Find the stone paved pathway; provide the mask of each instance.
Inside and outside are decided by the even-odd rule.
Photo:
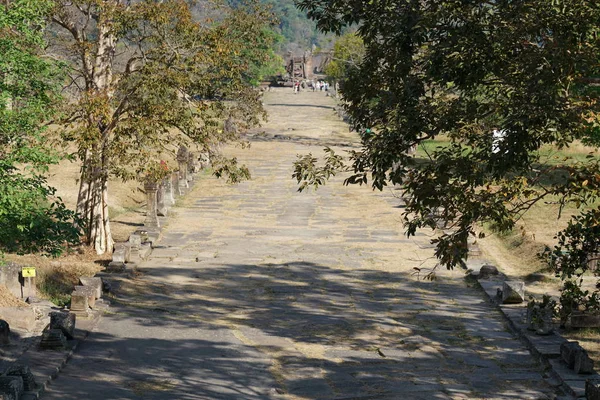
[[[48,399],[516,399],[551,399],[555,396],[529,352],[512,335],[495,309],[484,301],[481,291],[465,284],[463,271],[440,271],[437,282],[422,281],[413,275],[414,267],[431,268],[434,264],[426,233],[409,240],[402,235],[400,203],[391,190],[375,193],[366,188],[344,187],[338,179],[316,192],[297,194],[294,182],[290,179],[295,153],[318,152],[317,141],[336,143],[348,139],[347,128],[333,117],[331,100],[320,93],[303,93],[295,97],[287,92],[271,92],[265,100],[272,117],[265,134],[254,137],[250,150],[231,150],[252,168],[253,180],[233,187],[204,175],[170,221],[160,245],[140,268],[142,275],[123,287],[123,292],[99,328],[82,347],[44,396]]]

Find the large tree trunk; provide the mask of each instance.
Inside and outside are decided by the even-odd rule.
[[[103,254],[106,252],[112,252],[114,243],[111,233],[108,209],[108,199],[107,174],[102,172],[102,169],[89,164],[89,157],[84,162],[82,169],[80,186],[77,205],[77,210],[84,222],[84,230],[87,243],[94,246],[94,248],[98,254]]]
[[[107,186],[108,174],[108,166],[110,155],[106,153],[110,139],[109,121],[104,119],[90,116],[87,122],[93,130],[97,129],[99,135],[98,142],[90,148],[86,149],[82,167],[80,188],[78,199],[77,210],[85,221],[85,227],[86,239],[89,245],[93,245],[98,254],[113,251],[114,242],[111,234],[108,207],[108,190]],[[98,27],[98,44],[93,63],[89,60],[88,65],[93,66],[91,75],[87,87],[92,91],[92,95],[101,96],[106,96],[106,101],[110,103],[112,95],[112,65],[114,61],[115,39],[110,22],[101,18]]]
[[[90,243],[94,243],[94,248],[98,254],[102,254],[108,251],[112,253],[114,243],[110,229],[110,223],[108,211],[108,196],[107,183],[105,179],[101,179],[94,182],[95,191],[94,196],[94,203],[93,228],[91,232]]]

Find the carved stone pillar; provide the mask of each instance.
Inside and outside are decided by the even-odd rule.
[[[188,182],[188,150],[183,146],[181,146],[178,151],[177,155],[177,159],[179,168],[178,185],[178,191],[180,195],[184,195],[189,187]]]
[[[194,181],[193,180],[193,174],[196,172],[195,155],[193,152],[188,152],[187,169],[187,178],[188,182]]]
[[[178,189],[179,183],[179,172],[173,172],[170,177],[171,181],[173,196],[173,197],[181,195],[179,192],[179,187]]]
[[[164,178],[162,182],[162,186],[164,187],[165,193],[165,197],[164,201],[167,207],[174,205],[175,203],[172,174],[171,174]]]
[[[167,216],[168,208],[167,210],[166,197],[166,192],[164,183],[164,179],[158,186],[157,193],[157,215],[160,216]]]
[[[157,195],[158,183],[154,182],[146,182],[144,185],[144,189],[146,193],[147,197],[147,207],[146,218],[144,222],[144,226],[148,228],[156,228],[160,227],[157,212]]]

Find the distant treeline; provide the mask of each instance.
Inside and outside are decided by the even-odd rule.
[[[271,5],[275,14],[279,21],[276,31],[282,35],[284,39],[278,50],[282,55],[288,51],[300,52],[304,50],[309,49],[314,45],[319,48],[328,48],[332,46],[332,39],[330,35],[325,35],[319,32],[316,28],[316,24],[307,18],[306,14],[296,8],[293,0],[261,0],[263,3]],[[234,6],[243,2],[243,0],[228,0],[229,4]]]

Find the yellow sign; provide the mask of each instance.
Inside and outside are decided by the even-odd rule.
[[[22,270],[22,275],[24,278],[28,278],[35,277],[36,275],[36,271],[35,267],[23,267]]]

